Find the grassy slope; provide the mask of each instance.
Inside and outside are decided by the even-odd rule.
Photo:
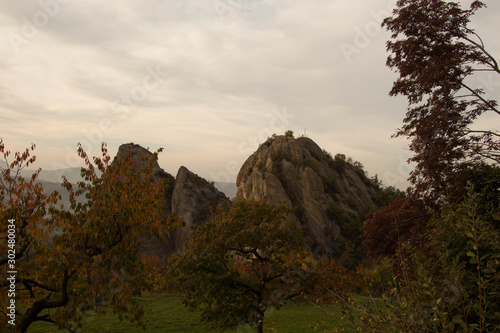
[[[199,313],[188,312],[179,300],[179,296],[162,294],[158,295],[153,294],[142,298],[143,305],[146,312],[144,320],[146,327],[146,331],[127,322],[121,322],[111,314],[88,315],[84,321],[81,332],[114,332],[118,333],[139,332],[206,332],[206,328],[199,321]],[[329,328],[341,325],[323,310],[311,305],[303,305],[289,304],[278,310],[270,309],[266,312],[265,323],[266,332],[291,332],[323,332],[323,324],[327,323]],[[53,325],[45,323],[35,323],[29,328],[28,333],[63,333],[67,330],[59,330]],[[241,327],[228,332],[252,332],[251,327]],[[335,309],[329,308],[329,310],[339,313]]]

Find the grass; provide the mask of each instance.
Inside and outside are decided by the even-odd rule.
[[[150,294],[140,298],[145,311],[144,323],[146,324],[146,329],[138,328],[128,322],[121,322],[112,313],[102,314],[89,313],[83,321],[81,333],[100,332],[107,333],[152,332],[207,332],[206,327],[199,322],[200,316],[198,312],[189,312],[181,302],[179,295],[161,294]],[[323,332],[325,328],[342,327],[342,322],[328,314],[327,311],[340,315],[340,310],[332,306],[327,306],[322,309],[310,304],[296,304],[290,303],[278,310],[271,308],[265,313],[265,332],[293,333],[298,332]],[[49,323],[37,322],[30,326],[28,333],[66,333],[68,330],[60,329]],[[242,333],[253,332],[249,325],[228,331]]]

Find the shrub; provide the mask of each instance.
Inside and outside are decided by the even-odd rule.
[[[384,306],[374,310],[351,302],[348,295],[341,295],[339,299],[351,317],[362,319],[351,323],[362,327],[363,331],[406,332],[499,332],[500,324],[500,234],[498,225],[499,219],[491,214],[480,213],[484,205],[478,205],[478,196],[471,187],[467,196],[460,203],[446,205],[429,221],[428,244],[425,252],[415,251],[411,256],[411,266],[407,266],[409,274],[404,274],[395,280],[389,295],[383,297]]]
[[[340,174],[344,172],[347,164],[346,160],[346,156],[343,154],[336,154],[333,160],[331,160],[328,162],[330,167],[336,171]]]

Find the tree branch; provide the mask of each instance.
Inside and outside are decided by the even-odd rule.
[[[485,62],[491,66],[494,71],[500,74],[500,69],[497,62],[493,56],[488,52],[486,50],[479,35],[473,31],[469,29],[467,29],[469,33],[473,34],[480,39],[481,43],[481,44],[478,43],[464,35],[462,38],[469,42],[480,49],[492,62],[492,63]]]
[[[40,300],[34,302],[32,306],[28,309],[25,314],[21,319],[18,327],[20,332],[25,332],[30,325],[37,320],[38,316],[43,310],[53,308],[62,307],[69,303],[68,284],[69,279],[73,276],[76,271],[70,273],[67,269],[63,275],[60,291],[56,289],[55,293],[56,292],[61,292],[61,299],[54,301],[49,301],[50,296],[51,298],[52,293]]]
[[[25,286],[30,285],[30,287],[33,286],[49,291],[53,292],[57,292],[60,291],[56,288],[45,285],[37,281],[27,278],[29,279],[20,279],[20,282],[24,284]]]
[[[252,254],[260,261],[267,261],[268,259],[261,256],[255,248],[250,250],[246,250],[237,248],[230,247],[226,247],[227,250],[232,251],[238,252],[244,254]]]
[[[466,89],[470,91],[470,92],[484,103],[493,111],[499,115],[500,115],[500,111],[492,104],[488,101],[486,100],[474,90],[472,89],[462,82],[460,82],[461,86]]]
[[[266,277],[264,280],[264,282],[269,282],[281,277],[282,277],[285,275],[282,273],[275,275],[269,278]]]
[[[31,242],[28,240],[26,240],[26,241],[21,248],[17,250],[15,256],[15,260],[19,260],[23,256],[25,251],[26,251],[29,246]],[[0,260],[0,267],[8,263],[8,257],[5,257]]]
[[[468,129],[467,134],[474,133],[480,133],[494,136],[499,137],[500,137],[500,134],[498,133],[496,133],[492,131],[476,130],[469,130]]]

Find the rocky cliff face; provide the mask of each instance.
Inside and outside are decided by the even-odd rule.
[[[159,165],[157,161],[154,161],[152,172],[156,180],[161,181],[161,180],[166,181],[166,185],[165,191],[162,197],[162,200],[167,203],[166,208],[165,214],[171,213],[171,203],[172,195],[175,184],[175,178],[171,175],[163,170]],[[138,165],[143,165],[144,162],[142,158],[144,157],[148,158],[153,154],[148,150],[139,145],[132,143],[121,145],[114,160],[122,161],[128,154],[132,155],[132,160]]]
[[[173,176],[163,170],[155,160],[152,171],[156,181],[166,181],[166,185],[165,190],[161,198],[162,203],[165,208],[162,214],[162,219],[167,220],[168,215],[172,212],[171,205],[172,194],[175,184],[175,180]],[[161,242],[159,239],[153,238],[140,237],[139,241],[141,245],[139,251],[146,254],[162,258],[165,258],[171,254],[176,248],[175,243],[170,240],[165,243]],[[127,155],[131,154],[134,162],[139,166],[144,165],[143,157],[149,158],[152,154],[151,152],[137,144],[131,143],[121,145],[113,162],[116,161],[122,161]]]
[[[211,208],[215,212],[225,205],[230,203],[229,199],[212,184],[191,172],[186,167],[181,167],[178,172],[176,178],[166,172],[159,166],[157,162],[154,162],[153,169],[154,176],[158,181],[167,180],[165,191],[161,198],[165,206],[165,210],[161,217],[166,218],[169,214],[174,213],[183,221],[185,225],[170,232],[170,236],[165,244],[161,243],[158,239],[140,239],[141,245],[140,251],[162,258],[166,258],[173,252],[184,249],[185,244],[185,240],[191,238],[191,230],[209,218]],[[143,156],[149,157],[152,153],[146,149],[137,144],[129,143],[120,146],[117,154],[114,160],[122,160],[130,153],[134,161],[140,166],[143,162],[141,158]]]
[[[176,250],[184,250],[186,240],[191,238],[191,232],[200,224],[206,221],[210,217],[211,209],[214,213],[230,204],[230,200],[221,192],[217,190],[213,184],[193,173],[182,165],[177,174],[171,202],[173,212],[185,223],[184,227],[176,229],[173,236]]]
[[[244,163],[237,177],[237,199],[264,199],[276,204],[283,203],[294,211],[293,217],[295,221],[305,227],[305,233],[314,241],[313,250],[338,256],[344,252],[349,243],[349,238],[357,234],[363,215],[375,206],[373,199],[377,192],[376,188],[360,168],[347,161],[344,155],[336,155],[334,159],[309,138],[303,137],[297,139],[283,136],[274,136],[261,145],[257,151]]]
[[[298,225],[304,226],[306,234],[313,240],[312,251],[329,254],[334,257],[338,257],[348,252],[355,252],[359,242],[359,227],[365,214],[376,207],[375,200],[380,189],[372,180],[368,179],[359,164],[346,159],[344,155],[338,154],[334,157],[324,151],[311,139],[303,137],[297,139],[283,136],[274,136],[261,145],[257,151],[249,157],[242,167],[237,178],[237,191],[236,200],[263,199],[278,204],[283,203],[293,211],[292,218]],[[183,167],[180,168],[175,178],[166,172],[156,163],[153,169],[156,180],[167,180],[168,185],[162,198],[166,206],[164,217],[173,212],[184,222],[184,226],[172,232],[166,244],[162,244],[157,240],[142,240],[144,244],[141,250],[153,255],[165,258],[175,251],[183,250],[187,239],[191,238],[192,230],[209,218],[211,210],[215,212],[232,202],[212,184]],[[120,146],[116,159],[121,159],[129,153],[140,164],[140,156],[149,156],[151,152],[133,143]]]

